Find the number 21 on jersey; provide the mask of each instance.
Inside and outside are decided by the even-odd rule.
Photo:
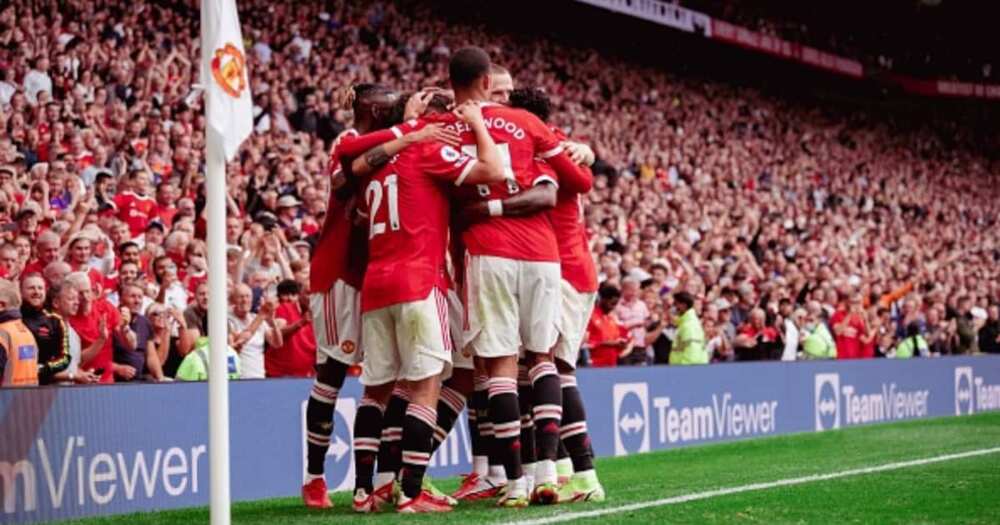
[[[386,223],[376,221],[381,206],[384,194],[387,201],[389,227],[391,231],[399,231],[400,225],[398,202],[398,195],[397,174],[391,174],[385,177],[384,181],[372,180],[367,187],[365,193],[365,198],[369,213],[369,239],[386,232]]]

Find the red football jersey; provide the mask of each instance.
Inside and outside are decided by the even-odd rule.
[[[338,198],[337,191],[331,191],[324,221],[318,241],[312,255],[310,269],[310,293],[322,293],[330,290],[339,278],[358,290],[362,286],[367,258],[367,237],[363,226],[355,226],[353,214],[357,206],[354,196],[348,199]],[[372,148],[390,141],[418,128],[412,121],[399,126],[362,135],[353,129],[348,129],[338,136],[331,149],[327,172],[332,180],[343,170],[341,164],[345,159],[349,161]]]
[[[357,289],[362,286],[366,256],[367,241],[363,229],[354,225],[352,216],[355,209],[354,197],[346,200],[338,198],[336,191],[331,191],[328,201],[325,220],[310,262],[310,293],[322,293],[330,290],[339,278]],[[341,160],[347,156],[342,153],[361,138],[356,130],[348,129],[336,138],[331,150],[327,171],[332,180],[341,173]],[[393,139],[390,131],[375,132],[386,141]],[[381,143],[377,141],[372,147]]]
[[[447,183],[460,185],[476,164],[477,160],[450,146],[435,142],[424,142],[408,147],[368,180],[364,189],[364,204],[369,220],[369,260],[362,290],[362,311],[366,312],[397,304],[425,299],[436,286],[443,291],[447,289],[445,254],[447,248],[450,211],[447,189]]]
[[[585,227],[582,194],[587,193],[592,185],[593,176],[589,168],[581,168],[587,179],[580,181],[568,181],[561,179],[556,204],[548,213],[553,226],[558,243],[562,278],[568,282],[579,292],[588,293],[597,291],[598,287],[597,271],[591,253]],[[541,162],[540,171],[554,173],[550,165]],[[565,135],[557,129],[552,129],[558,138],[564,141]]]
[[[512,172],[513,180],[487,185],[479,185],[459,192],[460,199],[504,199],[519,192],[523,188],[546,182],[557,183],[550,175],[540,173],[535,162],[536,157],[549,158],[562,154],[560,140],[542,121],[529,112],[495,104],[484,104],[482,110],[486,126],[500,150],[506,168]],[[524,261],[559,261],[559,254],[556,239],[547,214],[541,213],[525,217],[494,217],[471,225],[463,234],[463,240],[470,254],[495,256]],[[476,156],[476,139],[469,126],[452,114],[435,115],[428,120],[447,123],[461,133],[464,153]]]
[[[113,202],[118,212],[118,218],[128,225],[133,238],[137,237],[143,234],[152,218],[153,218],[157,209],[156,201],[153,198],[145,196],[140,196],[132,192],[123,192],[115,196]]]

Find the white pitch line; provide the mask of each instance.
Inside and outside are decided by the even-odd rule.
[[[506,523],[512,525],[544,525],[565,522],[580,519],[591,518],[706,499],[722,496],[828,480],[895,470],[991,454],[1000,452],[1000,447],[994,447],[913,460],[823,474],[819,474],[717,489],[672,497],[589,511],[565,513],[547,517]]]

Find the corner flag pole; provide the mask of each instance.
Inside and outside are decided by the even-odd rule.
[[[206,189],[208,284],[209,288],[208,329],[210,335],[209,399],[210,514],[211,525],[229,525],[231,521],[230,508],[230,470],[228,372],[227,360],[228,348],[226,239],[225,231],[226,209],[226,164],[217,142],[209,140],[206,153]]]
[[[208,372],[209,414],[210,506],[211,525],[231,525],[229,412],[228,391],[228,352],[226,234],[225,227],[227,204],[226,181],[226,163],[235,157],[242,142],[251,134],[253,127],[252,105],[246,59],[235,0],[201,0],[201,61],[200,82],[203,89],[206,121],[206,193],[208,284],[209,289],[208,326],[210,349]]]

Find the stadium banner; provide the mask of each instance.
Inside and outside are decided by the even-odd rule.
[[[577,0],[578,2],[587,4],[615,12],[628,15],[678,30],[702,34],[704,36],[709,36],[710,26],[709,18],[706,14],[679,6],[665,1],[657,0]]]
[[[597,455],[624,455],[688,445],[800,432],[825,431],[858,425],[926,417],[962,415],[1000,409],[1000,356],[904,360],[773,362],[685,367],[640,367],[579,371],[579,383],[589,414],[588,426]],[[0,523],[37,523],[70,518],[207,505],[208,499],[207,384],[178,383],[0,390]],[[311,379],[236,381],[230,386],[232,494],[236,500],[297,496],[305,473],[305,401],[312,384]],[[329,487],[345,491],[353,486],[352,422],[362,389],[351,379],[340,393],[326,469]],[[450,476],[471,470],[465,417],[432,460],[430,475]]]
[[[859,61],[828,53],[815,48],[757,32],[716,18],[711,18],[711,29],[707,35],[714,39],[764,53],[799,62],[832,72],[858,78],[863,77],[863,66]]]
[[[891,75],[891,78],[907,92],[920,95],[929,96],[963,97],[969,98],[1000,99],[1000,84],[985,84],[944,80],[925,80],[902,75]]]

